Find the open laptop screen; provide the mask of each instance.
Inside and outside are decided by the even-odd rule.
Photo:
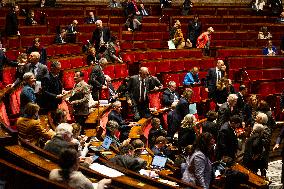
[[[111,138],[108,136],[106,136],[104,140],[102,145],[101,145],[104,149],[108,150],[112,142],[112,138]]]
[[[155,167],[160,168],[164,168],[167,160],[167,158],[162,156],[154,156],[152,163],[152,166]]]

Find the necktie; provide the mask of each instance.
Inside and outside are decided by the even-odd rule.
[[[37,66],[33,65],[31,67],[31,72],[35,75],[36,75],[35,71],[36,67]]]
[[[140,84],[141,93],[140,94],[140,100],[144,101],[145,99],[145,94],[146,90],[145,85],[145,80],[143,79],[141,79]]]

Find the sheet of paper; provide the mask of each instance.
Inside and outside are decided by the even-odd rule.
[[[115,177],[123,176],[124,174],[114,169],[107,167],[107,166],[96,163],[92,163],[89,168],[95,171],[107,176],[112,178]]]

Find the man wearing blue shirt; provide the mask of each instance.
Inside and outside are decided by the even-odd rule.
[[[200,82],[199,77],[198,75],[199,71],[198,67],[193,67],[191,71],[187,73],[184,79],[183,84],[186,85],[190,85],[199,84]]]

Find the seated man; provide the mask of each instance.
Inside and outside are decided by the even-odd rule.
[[[32,53],[33,52],[39,52],[40,54],[40,58],[39,62],[43,64],[46,64],[47,59],[47,55],[46,50],[44,47],[40,46],[40,40],[39,38],[35,38],[33,41],[33,45],[27,49],[27,53],[28,55]]]
[[[78,33],[77,28],[78,22],[77,20],[73,20],[73,22],[69,25],[66,27],[66,32],[67,32],[66,36],[67,38],[67,42],[74,43],[76,42],[76,34]]]
[[[179,94],[176,91],[176,83],[174,81],[170,81],[168,84],[168,88],[163,92],[162,100],[162,104],[166,107],[171,107],[173,103],[174,102],[178,102],[179,98]]]
[[[148,139],[148,144],[151,149],[154,145],[156,140],[159,136],[163,136],[166,137],[167,133],[162,127],[160,124],[160,119],[156,118],[153,118],[151,123],[152,127],[149,132]]]
[[[54,42],[57,44],[62,44],[66,43],[66,30],[65,29],[61,29],[60,33],[56,34],[56,37]]]
[[[108,117],[108,121],[112,120],[117,122],[119,126],[118,130],[120,131],[120,135],[119,138],[121,142],[127,139],[130,131],[131,127],[126,123],[121,114],[121,103],[120,101],[116,101],[112,104],[113,110],[109,113]]]
[[[86,18],[85,23],[88,24],[94,24],[97,20],[97,18],[95,17],[93,12],[91,12],[93,11],[89,12],[89,16]]]
[[[71,148],[72,149],[76,149],[76,145],[75,147],[74,143],[71,143],[72,137],[72,133],[73,129],[71,125],[67,123],[62,123],[57,126],[56,131],[55,129],[56,134],[49,142],[48,141],[43,149],[57,156],[61,156],[60,155],[63,151],[63,150]]]
[[[115,157],[110,159],[109,162],[125,168],[133,171],[137,172],[144,168],[146,168],[147,164],[147,162],[140,158],[134,157],[134,149],[132,145],[130,144],[127,144],[123,145],[119,148],[120,154],[115,156]]]
[[[199,71],[198,67],[193,67],[191,71],[187,73],[184,79],[183,84],[186,85],[192,85],[199,84],[200,82],[199,77],[198,75]]]
[[[128,31],[140,31],[142,26],[141,22],[132,14],[131,13],[128,17],[127,21],[126,19],[125,27],[126,27]]]
[[[266,46],[263,50],[263,55],[271,56],[275,56],[277,54],[277,50],[275,46],[273,45],[271,40],[268,40],[267,47]]]

